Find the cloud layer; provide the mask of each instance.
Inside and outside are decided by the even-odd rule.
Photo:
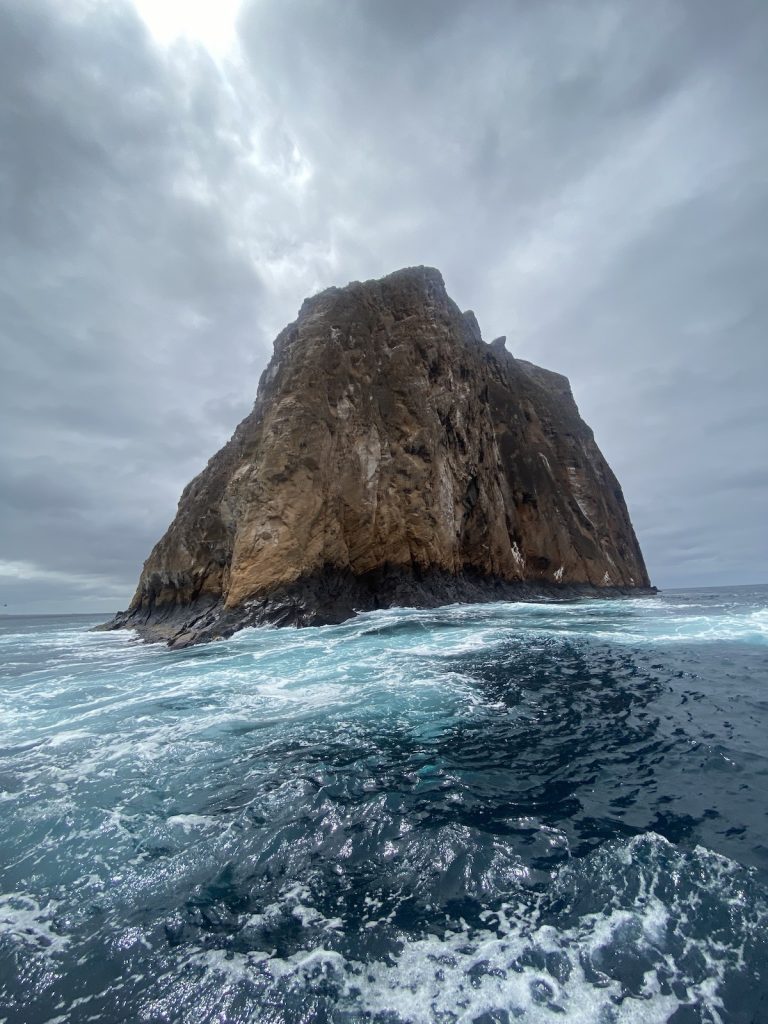
[[[768,10],[760,0],[735,4],[600,0],[531,3],[390,0],[369,5],[259,0],[240,9],[236,48],[222,56],[189,39],[156,41],[129,0],[4,0],[0,5],[0,343],[3,355],[0,480],[0,611],[109,610],[128,602],[143,559],[172,517],[179,493],[248,411],[275,333],[294,316],[303,297],[324,286],[373,277],[416,262],[437,265],[460,306],[474,308],[487,338],[504,332],[514,353],[569,374],[581,409],[622,483],[655,582],[671,586],[767,580],[767,444],[766,178],[768,69],[764,57]]]

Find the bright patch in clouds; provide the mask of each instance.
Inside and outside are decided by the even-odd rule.
[[[241,0],[133,0],[136,9],[155,39],[162,45],[169,45],[181,38],[188,38],[201,44],[214,55],[223,55],[232,47],[236,39],[236,26]]]
[[[109,596],[116,592],[121,598],[124,593],[124,587],[116,584],[107,576],[97,573],[74,574],[68,571],[61,571],[40,567],[29,561],[20,561],[0,560],[0,581],[7,580],[22,582],[35,581],[47,583],[61,583],[88,588],[99,587]]]

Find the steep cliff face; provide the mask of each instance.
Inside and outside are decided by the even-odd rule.
[[[181,497],[176,518],[146,562],[131,607],[111,622],[180,645],[228,634],[245,625],[266,622],[301,625],[338,621],[359,610],[398,604],[425,606],[453,601],[649,587],[649,581],[619,485],[578,412],[566,378],[511,356],[500,339],[485,345],[473,313],[462,313],[448,296],[438,270],[418,266],[377,280],[329,289],[303,303],[298,318],[276,338],[274,355],[261,379],[254,409]]]

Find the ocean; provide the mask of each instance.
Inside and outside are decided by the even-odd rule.
[[[0,619],[0,1017],[6,1024],[151,1022],[293,1024],[511,1024],[515,1022],[750,1022],[768,1022],[768,587],[661,592],[657,597],[551,604],[494,604],[366,613],[340,626],[293,630],[253,629],[222,642],[178,652],[138,642],[131,633],[89,633],[97,618],[71,616]]]

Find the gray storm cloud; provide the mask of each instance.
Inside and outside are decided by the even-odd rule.
[[[536,3],[398,2],[354,4],[262,0],[241,8],[236,51],[218,60],[191,41],[159,46],[128,2],[4,0],[0,4],[0,340],[3,355],[0,469],[0,603],[6,611],[110,610],[129,601],[142,561],[173,515],[180,491],[249,410],[273,337],[312,291],[416,263],[437,265],[459,305],[475,309],[487,338],[504,332],[513,353],[569,374],[582,411],[622,483],[654,581],[663,586],[765,581],[768,577],[766,448],[768,444],[766,267],[768,66],[764,59],[768,9],[762,2]]]

